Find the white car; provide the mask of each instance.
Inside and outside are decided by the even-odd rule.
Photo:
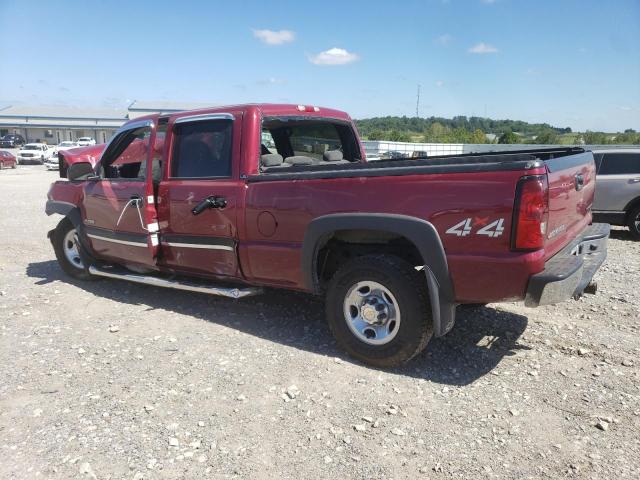
[[[59,170],[59,163],[58,158],[57,156],[53,156],[46,159],[45,158],[44,165],[47,170]]]
[[[76,148],[80,146],[77,142],[71,141],[62,141],[62,142],[58,144],[56,148],[58,152],[59,151],[63,151],[68,150],[72,148]]]
[[[80,137],[77,142],[78,146],[91,146],[96,144],[96,140],[90,137]]]
[[[52,152],[46,144],[36,143],[27,143],[17,152],[17,160],[19,164],[34,163],[43,164],[45,160],[51,157]]]

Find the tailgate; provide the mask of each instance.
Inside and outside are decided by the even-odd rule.
[[[595,190],[595,164],[592,152],[585,152],[572,155],[545,160],[548,175],[549,193],[549,215],[545,245],[545,259],[549,258],[555,254],[574,239],[592,221],[591,212]]]

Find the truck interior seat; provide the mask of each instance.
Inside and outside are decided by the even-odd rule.
[[[311,165],[315,163],[311,157],[303,156],[291,156],[286,158],[285,162],[290,165]]]
[[[281,166],[283,163],[283,159],[282,155],[278,154],[266,153],[268,154],[262,154],[260,160],[261,166],[266,167],[270,167]]]

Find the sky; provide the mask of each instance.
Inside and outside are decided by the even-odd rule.
[[[354,118],[390,115],[415,116],[417,85],[421,85],[419,115],[450,117],[460,115],[543,122],[576,130],[621,131],[630,127],[640,131],[640,0],[512,0],[332,1],[130,1],[0,0],[0,104],[61,105],[88,108],[125,108],[132,100],[210,103],[214,105],[251,102],[272,102],[317,105],[346,110]]]

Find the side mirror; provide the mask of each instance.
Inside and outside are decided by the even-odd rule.
[[[67,170],[67,178],[71,181],[96,180],[100,177],[96,176],[92,165],[88,162],[78,162],[70,165]]]

